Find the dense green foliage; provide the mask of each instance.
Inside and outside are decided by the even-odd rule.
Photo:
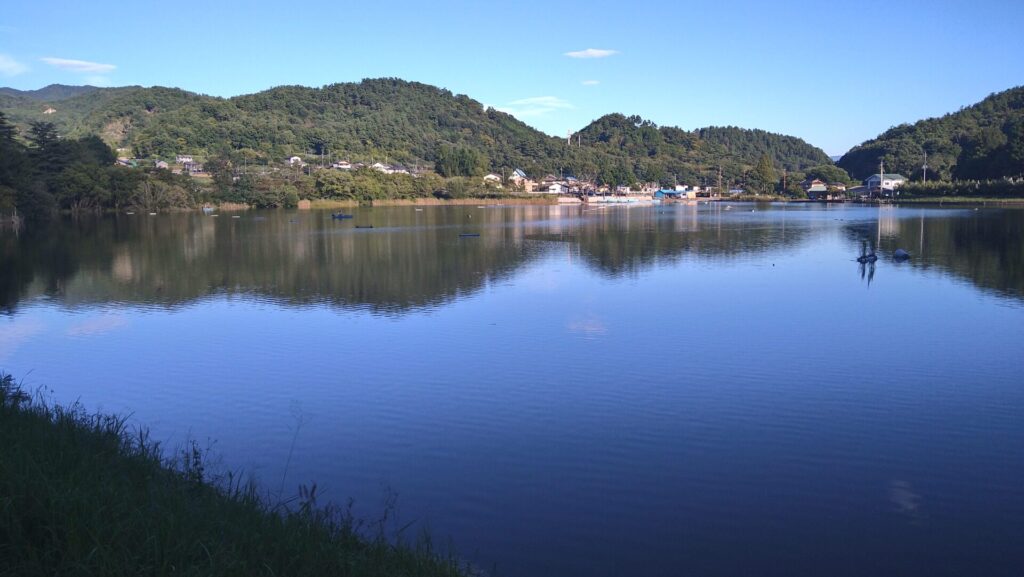
[[[941,182],[929,181],[928,183],[918,182],[907,183],[900,187],[900,198],[936,198],[947,197],[987,199],[992,198],[1012,198],[1017,199],[1024,198],[1024,180],[1001,179],[997,180],[980,181],[968,180],[949,182]]]
[[[942,117],[923,120],[911,125],[905,124],[890,129],[879,136],[854,148],[841,158],[837,164],[856,178],[863,179],[878,172],[880,160],[884,161],[886,172],[903,174],[914,180],[922,180],[925,157],[927,153],[928,180],[997,179],[1024,175],[1024,87],[1018,87],[993,95],[974,105]]]
[[[464,96],[428,85],[394,79],[374,79],[315,88],[285,86],[229,99],[202,96],[176,89],[130,87],[92,90],[52,104],[57,111],[45,118],[56,123],[63,135],[75,137],[97,134],[113,147],[130,150],[139,157],[172,159],[177,154],[191,154],[199,157],[228,156],[236,163],[246,161],[264,164],[278,163],[292,154],[368,162],[381,161],[436,167],[442,175],[467,176],[489,171],[507,175],[519,167],[535,178],[548,174],[571,174],[612,184],[646,181],[696,184],[721,169],[726,179],[740,182],[764,153],[769,155],[777,169],[794,170],[831,162],[823,152],[799,139],[760,131],[726,127],[687,131],[617,114],[606,115],[581,130],[570,147],[563,139],[550,137],[505,114]],[[0,108],[21,126],[43,118],[39,99],[0,94]]]
[[[437,556],[426,537],[410,545],[396,545],[384,537],[389,528],[383,520],[371,533],[344,511],[315,506],[315,488],[302,490],[294,507],[271,507],[252,484],[244,484],[229,476],[213,480],[194,444],[169,460],[144,432],[132,432],[121,417],[88,414],[79,407],[50,406],[28,396],[6,375],[0,374],[0,575],[91,575],[276,576],[283,575],[364,576],[465,575],[454,559]]]
[[[17,131],[0,111],[0,216],[16,214],[29,219],[40,220],[49,217],[58,209],[76,211],[133,206],[150,209],[193,206],[199,195],[199,188],[186,177],[174,175],[167,171],[146,172],[114,165],[115,157],[110,148],[97,136],[86,136],[75,139],[58,137],[56,127],[50,123],[39,121],[32,122],[25,138],[29,144],[25,145],[17,136]]]

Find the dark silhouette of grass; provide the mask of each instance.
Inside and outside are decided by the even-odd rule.
[[[316,505],[316,487],[303,488],[292,502],[271,505],[251,481],[244,483],[233,474],[212,480],[204,468],[204,452],[194,443],[169,458],[144,430],[131,431],[123,417],[87,413],[80,405],[58,406],[27,392],[8,375],[0,374],[0,575],[151,576],[455,576],[471,574],[451,553],[438,553],[426,532],[413,541],[385,538],[382,522],[374,535],[346,509]]]

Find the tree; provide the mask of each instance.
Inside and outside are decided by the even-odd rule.
[[[778,182],[778,179],[771,159],[766,153],[761,155],[752,175],[752,183],[758,191],[764,194],[772,194]]]
[[[852,182],[852,180],[847,172],[843,169],[834,165],[820,165],[808,169],[804,172],[807,179],[819,179],[827,183],[843,183],[847,184]]]

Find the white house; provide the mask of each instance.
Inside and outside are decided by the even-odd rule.
[[[331,164],[332,169],[344,170],[350,170],[353,168],[351,163],[347,161],[337,161]]]
[[[815,193],[826,193],[828,188],[825,181],[818,179],[806,179],[799,184],[808,194]]]
[[[907,181],[906,177],[898,174],[884,174],[884,176],[879,174],[873,174],[864,181],[869,190],[878,190],[891,192],[895,190],[900,186]]]
[[[501,176],[493,173],[489,173],[482,178],[486,182],[500,183],[502,179],[501,180]]]
[[[389,175],[392,171],[391,167],[385,164],[380,162],[376,162],[370,166],[370,168]]]
[[[190,163],[194,162],[193,156],[189,155],[176,155],[176,164],[181,164]]]

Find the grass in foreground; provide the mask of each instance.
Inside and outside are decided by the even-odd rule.
[[[315,506],[315,489],[303,491],[293,507],[271,507],[251,483],[241,484],[229,478],[215,483],[204,475],[201,453],[195,446],[169,461],[145,433],[130,433],[123,418],[85,413],[80,406],[58,407],[25,393],[9,375],[0,374],[0,575],[307,576],[453,576],[470,574],[453,556],[438,555],[425,535],[413,544],[393,544],[381,535],[371,536],[345,511]]]

